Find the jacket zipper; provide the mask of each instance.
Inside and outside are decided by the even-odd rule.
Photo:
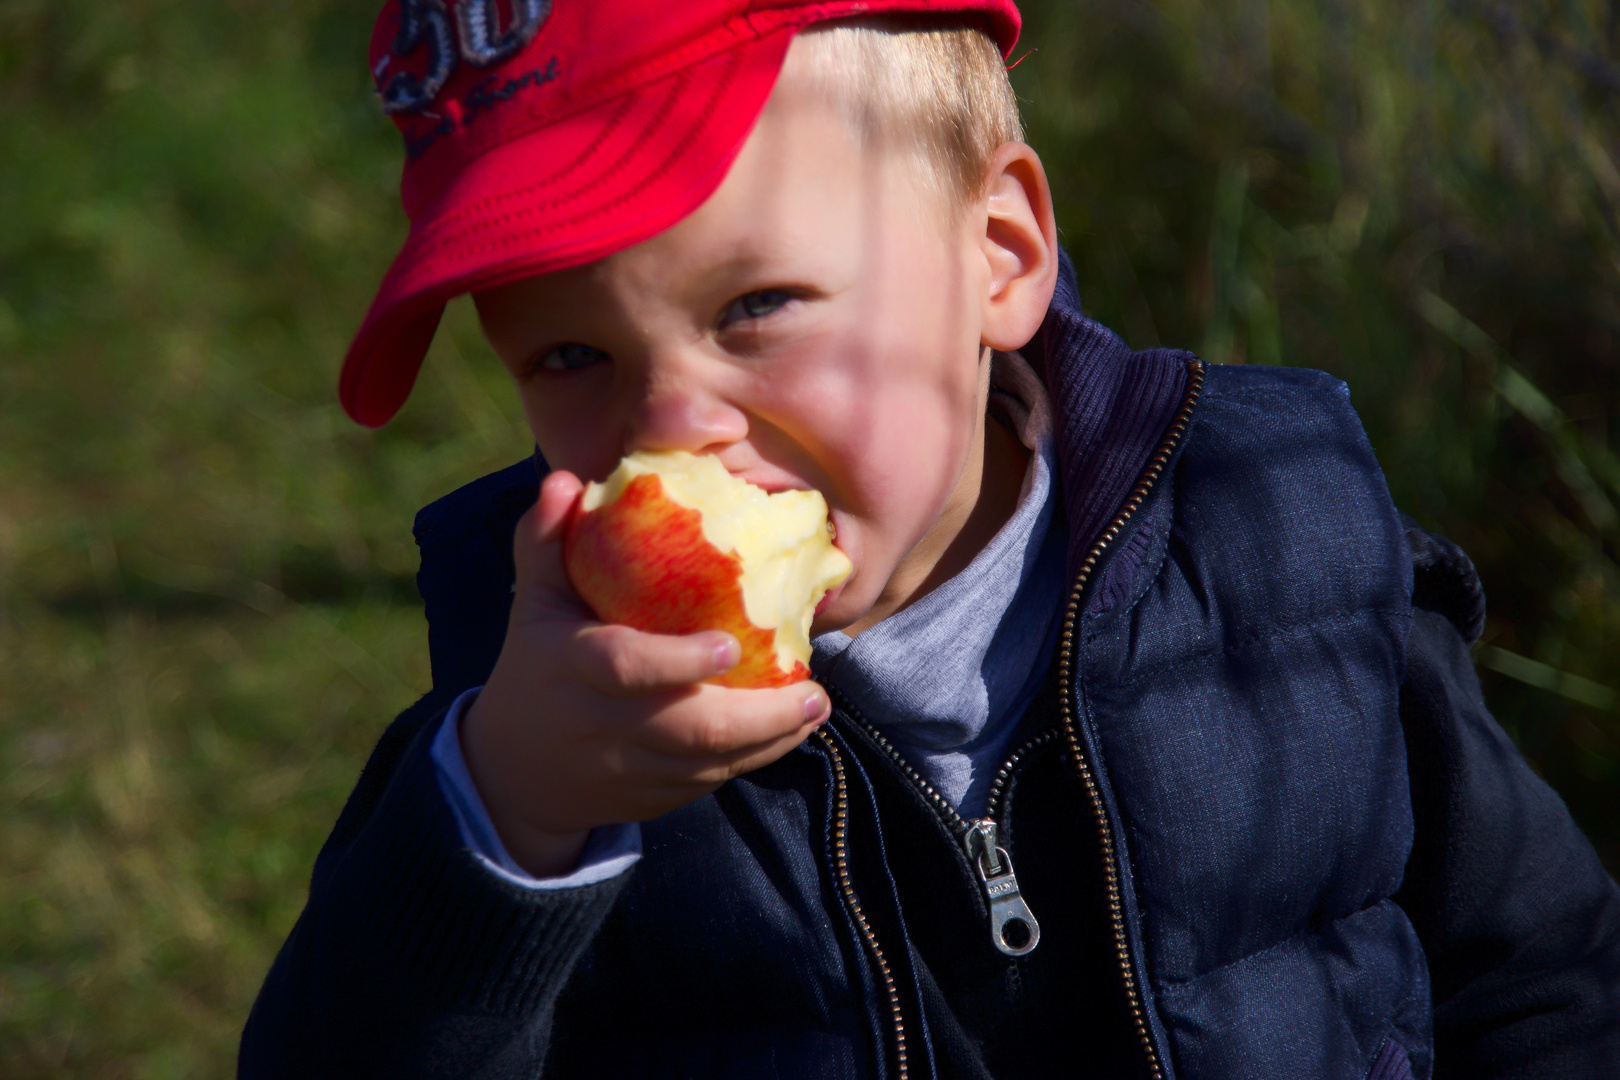
[[[897,1080],[908,1080],[906,1033],[896,980],[854,889],[848,867],[847,844],[848,797],[846,776],[840,749],[825,728],[818,728],[812,737],[821,743],[831,762],[834,775],[834,794],[832,852],[834,874],[844,903],[879,974],[891,1022]],[[867,733],[920,790],[968,850],[970,862],[975,860],[968,836],[978,827],[988,827],[990,844],[996,843],[997,810],[1004,812],[1008,780],[1024,756],[1032,750],[1057,740],[1059,728],[1050,728],[1027,741],[1005,761],[994,780],[987,805],[991,815],[973,822],[963,818],[931,784],[921,777],[878,730],[836,688],[823,684],[836,705]],[[1039,938],[1039,928],[1018,894],[1011,864],[1003,849],[993,848],[1000,852],[1006,873],[986,875],[986,867],[976,863],[990,906],[997,947],[1011,955],[1023,955],[1033,950]],[[1016,952],[1001,944],[1001,934],[1027,933],[1027,941],[1015,937],[1022,947]],[[997,897],[989,887],[996,882],[1002,883],[1002,921],[997,925]],[[1009,926],[1015,917],[1027,920],[1027,932]],[[1009,906],[1014,900],[1021,912]]]
[[[833,867],[843,901],[853,920],[863,944],[871,956],[880,976],[890,1017],[895,1046],[897,1080],[909,1080],[905,1028],[896,981],[891,968],[854,891],[848,865],[847,848],[848,803],[846,777],[841,753],[831,735],[823,728],[818,728],[813,736],[822,744],[832,764],[834,774],[833,845]]]
[[[1154,1080],[1163,1080],[1163,1068],[1148,1025],[1126,931],[1117,852],[1106,809],[1079,736],[1072,682],[1074,635],[1080,601],[1102,554],[1115,540],[1146,499],[1185,434],[1201,394],[1206,369],[1203,362],[1195,358],[1187,362],[1188,383],[1181,406],[1144,471],[1126,501],[1083,559],[1065,608],[1059,650],[1059,689],[1061,708],[1061,728],[1073,767],[1087,792],[1103,855],[1112,930],[1122,979],[1139,1041]]]
[[[851,718],[920,791],[963,848],[969,862],[978,875],[990,914],[992,944],[1007,956],[1025,956],[1039,944],[1039,924],[1021,896],[1010,858],[999,842],[999,832],[1004,816],[1008,781],[1024,757],[1031,751],[1055,740],[1061,732],[1053,727],[1029,739],[1005,760],[993,781],[984,818],[966,819],[934,787],[913,768],[882,733],[836,688],[823,684],[839,709]]]
[[[1020,896],[1010,859],[998,842],[1011,775],[1027,754],[1063,736],[1075,771],[1084,785],[1100,838],[1116,952],[1134,1026],[1154,1080],[1163,1080],[1163,1069],[1147,1023],[1126,930],[1112,826],[1078,734],[1072,690],[1074,630],[1082,597],[1100,558],[1145,501],[1183,437],[1201,395],[1206,367],[1195,357],[1187,362],[1188,384],[1180,407],[1128,498],[1084,558],[1065,606],[1059,649],[1060,724],[1029,739],[1006,759],[992,784],[985,818],[966,820],[837,689],[823,683],[835,703],[873,740],[913,783],[962,844],[979,877],[990,909],[993,944],[1009,956],[1027,955],[1039,942],[1039,927]],[[819,728],[815,735],[827,752],[834,770],[833,863],[842,898],[881,977],[894,1035],[897,1080],[908,1080],[906,1036],[896,980],[852,886],[847,859],[847,785],[841,753],[828,731]]]

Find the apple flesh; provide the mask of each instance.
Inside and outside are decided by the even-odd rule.
[[[564,562],[571,584],[601,620],[655,633],[684,634],[717,629],[732,633],[741,645],[741,659],[733,669],[708,681],[722,685],[746,687],[778,686],[809,678],[809,630],[818,601],[851,573],[851,562],[834,544],[825,498],[813,489],[768,493],[731,474],[713,457],[676,452],[633,452],[601,483],[589,483],[572,512],[564,538]]]

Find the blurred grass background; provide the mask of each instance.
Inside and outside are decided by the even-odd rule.
[[[520,417],[464,306],[454,309],[401,418],[375,434],[350,425],[333,399],[336,363],[404,226],[395,202],[399,150],[371,95],[363,56],[375,0],[129,0],[0,0],[0,731],[0,1072],[9,1077],[210,1077],[230,1074],[237,1031],[265,970],[301,905],[310,863],[376,734],[428,681],[408,522],[418,505],[527,451]],[[1029,0],[1016,80],[1090,311],[1138,345],[1192,345],[1212,360],[1321,366],[1348,381],[1401,506],[1464,544],[1481,567],[1492,615],[1477,657],[1495,712],[1561,793],[1613,867],[1620,866],[1620,458],[1620,9],[1600,0],[1077,0]]]

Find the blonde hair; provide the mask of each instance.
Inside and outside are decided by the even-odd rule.
[[[815,24],[799,35],[811,70],[821,82],[821,88],[841,109],[855,134],[863,143],[911,153],[925,176],[954,209],[961,209],[982,195],[988,161],[1002,143],[1024,141],[1023,126],[999,48],[988,34],[975,26],[892,16]]]

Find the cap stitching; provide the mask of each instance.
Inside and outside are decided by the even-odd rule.
[[[514,191],[488,196],[462,206],[450,214],[436,220],[424,232],[423,243],[431,246],[438,241],[433,239],[447,227],[500,203],[519,198],[548,185],[581,166],[596,153],[631,112],[639,96],[630,96],[622,101],[588,145],[566,164],[543,178]]]
[[[477,221],[451,236],[442,236],[437,228],[432,240],[424,240],[419,257],[429,262],[435,261],[435,252],[456,241],[500,226],[515,219],[553,209],[582,197],[592,191],[592,185],[588,183],[540,204],[505,211],[499,215]],[[603,172],[611,172],[636,155],[647,142],[652,132],[660,128],[690,80],[689,73],[682,73],[665,97],[654,116],[648,120],[636,138]],[[532,193],[544,185],[535,184],[513,195]],[[701,119],[706,119],[712,109],[713,96]],[[729,78],[723,78],[720,89],[729,84]],[[447,220],[446,225],[454,223]]]
[[[667,172],[669,163],[681,156],[700,131],[704,129],[717,104],[724,96],[741,62],[734,60],[716,87],[703,111],[680,142],[664,157],[659,167],[648,174],[632,188],[609,203],[566,221],[554,222],[515,233],[504,234],[498,241],[489,241],[467,248],[458,248],[455,254],[460,259],[499,249],[514,242],[569,226],[612,211],[638,195]],[[419,303],[423,309],[431,307],[428,297],[444,293],[450,295],[467,287],[466,280],[449,282],[427,290],[415,297],[402,298],[398,308],[385,317],[384,324],[408,319],[407,312],[417,309]],[[481,225],[480,231],[519,217],[539,212],[556,203],[549,203],[519,213],[515,212]],[[425,256],[418,264],[419,269],[426,270],[451,262],[449,258]]]
[[[570,107],[546,114],[531,113],[527,122],[514,122],[510,129],[501,129],[501,134],[487,136],[488,144],[466,155],[467,160],[536,130],[556,124],[601,105],[616,94],[629,92],[676,73],[677,69],[691,67],[716,57],[741,42],[766,36],[760,33],[747,33],[738,28],[748,22],[742,17],[734,16],[722,26],[668,53],[662,53],[630,71],[593,84],[589,97],[569,102]],[[417,167],[427,169],[427,162],[434,157],[430,150],[414,160],[423,163]],[[779,18],[778,24],[786,25],[789,20]]]
[[[690,126],[682,139],[663,159],[658,168],[648,173],[635,186],[612,201],[579,216],[560,222],[553,222],[516,233],[503,234],[500,240],[493,243],[489,242],[458,251],[461,255],[472,255],[504,246],[513,242],[575,224],[611,211],[633,198],[667,172],[669,164],[681,156],[700,131],[704,130],[717,102],[724,96],[741,62],[734,59],[697,120]],[[480,224],[480,230],[518,218],[531,216],[558,203],[554,202],[510,212],[503,218]]]

